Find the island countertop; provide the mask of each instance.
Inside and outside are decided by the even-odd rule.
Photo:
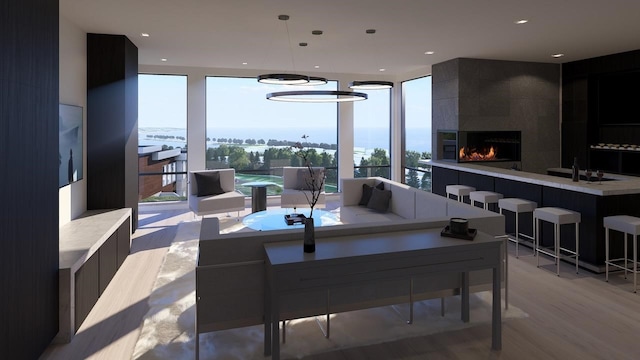
[[[495,177],[527,183],[546,186],[555,188],[600,196],[624,195],[629,194],[640,194],[640,177],[635,177],[615,174],[605,173],[605,178],[613,180],[605,181],[599,184],[594,171],[593,180],[590,184],[586,181],[573,182],[570,178],[565,178],[557,176],[527,172],[468,163],[457,163],[453,162],[432,160],[428,163],[432,166]],[[559,173],[571,171],[567,169],[557,168],[547,169]],[[584,174],[583,169],[580,174]]]

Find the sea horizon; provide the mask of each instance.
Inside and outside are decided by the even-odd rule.
[[[208,129],[206,137],[210,138],[206,146],[219,144],[215,141],[220,138],[245,140],[249,139],[269,141],[271,139],[282,141],[303,141],[302,136],[307,135],[306,141],[312,143],[325,143],[331,145],[336,144],[336,135],[334,129],[310,129],[305,133],[301,133],[299,129],[248,128],[226,129]],[[139,145],[165,145],[176,147],[184,146],[186,139],[187,130],[183,128],[151,127],[139,127]],[[381,148],[385,149],[389,147],[388,133],[375,128],[355,128],[354,133],[354,148],[369,150],[376,148]],[[426,135],[418,139],[414,136],[407,140],[407,149],[421,152],[426,151],[431,152],[431,128],[408,128],[407,131],[413,134],[422,132]],[[159,135],[183,137],[185,140],[150,138],[146,135]]]

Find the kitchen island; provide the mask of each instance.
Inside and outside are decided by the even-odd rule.
[[[494,191],[500,193],[505,197],[516,197],[536,202],[539,207],[560,207],[581,213],[580,236],[580,266],[595,272],[604,272],[605,249],[604,238],[603,217],[613,215],[627,215],[640,217],[640,178],[613,174],[605,174],[606,181],[599,183],[594,174],[591,183],[584,180],[575,183],[568,177],[532,173],[468,163],[459,163],[443,161],[431,161],[432,169],[432,192],[446,197],[445,185],[456,184],[472,186],[479,190]],[[551,224],[542,224],[542,246],[551,245],[553,236]],[[563,226],[561,230],[562,234],[562,245],[572,248],[570,244],[575,230],[570,226]],[[621,245],[611,249],[612,258],[622,254],[623,248],[622,234],[612,233],[614,237],[620,238],[612,243]],[[531,216],[521,215],[520,231],[531,235]],[[507,232],[513,232],[513,214],[506,213]],[[551,174],[562,175],[571,171],[567,169],[548,169]]]

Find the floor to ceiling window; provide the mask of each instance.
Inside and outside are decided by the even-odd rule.
[[[361,177],[378,176],[386,178],[390,178],[390,131],[391,101],[391,89],[385,90],[377,90],[363,91],[368,94],[368,100],[354,103],[354,177]]]
[[[297,86],[267,85],[258,83],[255,78],[223,77],[209,76],[206,80],[206,169],[235,168],[237,181],[236,189],[250,196],[251,189],[241,184],[253,181],[269,181],[282,185],[282,166],[301,166],[300,159],[295,156],[291,146],[298,142],[302,142],[304,146],[313,149],[312,162],[314,166],[322,166],[327,169],[326,192],[335,192],[337,188],[337,103],[295,103],[271,101],[266,99],[266,93],[296,90],[337,90],[337,82],[333,81],[321,86]],[[266,189],[269,195],[281,193],[281,187],[271,186]],[[301,139],[304,134],[307,138]]]
[[[187,76],[181,75],[170,75],[138,74],[138,140],[139,202],[186,200],[187,182],[186,174],[187,164]]]
[[[405,183],[413,187],[422,189],[427,191],[431,191],[431,167],[429,163],[432,151],[432,117],[431,76],[428,76],[402,82],[404,137],[404,165]]]

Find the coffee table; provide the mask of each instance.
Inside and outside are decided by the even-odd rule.
[[[278,230],[294,228],[301,228],[305,225],[301,223],[291,225],[287,225],[283,216],[291,213],[289,209],[270,209],[253,213],[244,217],[242,221],[245,226],[255,230]],[[336,215],[328,211],[316,209],[314,209],[313,215],[315,227],[336,225],[340,223]],[[298,209],[297,212],[303,214],[308,217],[311,209]]]

